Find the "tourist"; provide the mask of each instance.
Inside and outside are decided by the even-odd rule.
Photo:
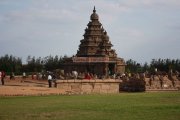
[[[85,76],[85,80],[86,79],[90,80],[91,78],[90,74],[88,72]]]
[[[23,73],[21,83],[22,81],[23,83],[26,78],[26,73],[24,71]]]
[[[52,76],[52,80],[54,84],[54,87],[57,87],[56,76],[54,73]]]
[[[45,80],[46,78],[46,74],[44,72],[42,75],[42,79]]]
[[[94,76],[91,72],[90,75],[91,79],[94,79]]]
[[[96,80],[98,78],[96,74],[94,74],[94,79]]]
[[[37,73],[32,73],[32,79],[37,80],[38,80],[38,76]]]
[[[114,72],[113,76],[113,79],[116,79],[116,74]]]
[[[76,79],[77,79],[78,75],[78,72],[76,71],[72,71],[73,78]]]
[[[38,80],[42,80],[42,73],[38,73]]]
[[[0,73],[0,77],[2,84],[3,86],[4,84],[4,79],[6,75],[4,71],[1,71]]]
[[[52,77],[49,73],[48,78],[49,89],[51,86],[52,88]]]
[[[23,73],[23,79],[27,78],[26,77],[26,73],[24,71]]]
[[[0,70],[0,79],[2,83],[2,72]]]
[[[11,72],[10,76],[10,80],[13,79],[14,81],[15,77],[14,72]]]

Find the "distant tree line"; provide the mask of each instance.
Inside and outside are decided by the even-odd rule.
[[[10,55],[5,55],[1,57],[0,58],[0,72],[2,70],[6,72],[12,72],[13,71],[17,73],[21,72],[22,68],[22,62],[21,58]]]
[[[137,63],[136,61],[135,61],[131,59],[129,60],[127,60],[126,63],[126,72],[137,73],[142,72],[146,72],[146,71],[150,72],[154,72],[156,68],[158,71],[169,72],[171,69],[173,72],[178,71],[180,72],[180,59],[152,59],[152,60],[149,65],[146,61],[144,64]]]
[[[22,60],[21,58],[10,55],[5,55],[0,57],[0,70],[2,70],[8,73],[14,72],[16,74],[22,74],[22,72],[36,72],[49,71],[57,69],[62,69],[64,63],[68,57],[66,55],[62,57],[63,56],[50,56],[52,55],[43,58],[39,57],[37,58],[33,56],[28,56],[26,62],[27,62],[26,64],[22,64]],[[155,69],[156,68],[160,71],[168,72],[171,70],[180,72],[180,59],[152,59],[152,60],[149,65],[147,62],[143,64],[141,64],[131,59],[130,59],[126,61],[126,72],[128,72],[135,73],[148,71],[149,72],[153,72]]]
[[[14,72],[16,74],[22,74],[22,72],[36,72],[49,71],[57,69],[61,69],[62,67],[62,65],[67,57],[66,55],[62,57],[63,56],[50,56],[52,55],[43,58],[39,57],[37,58],[33,56],[28,56],[26,62],[28,63],[24,64],[23,65],[21,58],[10,55],[0,56],[0,71],[2,70],[9,74],[12,72]]]

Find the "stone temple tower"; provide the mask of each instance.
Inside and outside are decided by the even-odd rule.
[[[107,33],[102,26],[102,25],[99,21],[99,17],[97,13],[96,14],[95,6],[92,15],[90,17],[91,21],[89,22],[87,26],[89,26],[85,29],[84,40],[83,38],[80,42],[82,43],[79,45],[79,51],[78,49],[77,56],[80,57],[93,57],[99,56],[103,57],[107,56],[112,57],[117,57],[117,53],[116,55],[115,50],[111,49],[112,45],[110,41],[109,40],[109,35],[108,37]]]
[[[80,42],[79,48],[76,55],[72,58],[72,62],[70,62],[66,63],[65,72],[70,72],[70,71],[75,69],[79,72],[88,72],[97,74],[101,75],[105,75],[107,76],[116,73],[123,73],[125,70],[125,63],[123,59],[122,58],[118,58],[116,53],[114,49],[112,49],[112,45],[109,39],[109,37],[107,33],[104,29],[101,23],[100,23],[98,14],[96,12],[95,6],[93,12],[90,17],[90,21],[87,25],[87,26],[85,30],[84,37]]]

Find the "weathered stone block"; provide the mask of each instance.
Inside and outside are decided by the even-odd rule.
[[[119,93],[119,90],[115,89],[111,89],[106,92],[108,93]]]
[[[93,88],[92,84],[88,83],[84,84],[83,83],[81,89],[83,93],[91,93],[93,89]]]
[[[159,77],[155,75],[154,77],[154,81],[159,81]]]
[[[85,84],[84,82],[82,85],[82,89],[93,89],[93,88],[92,84],[88,83]]]
[[[109,90],[110,88],[110,86],[107,82],[106,84],[102,84],[102,89],[105,90]]]
[[[71,90],[71,86],[68,84],[57,84],[57,88],[67,91],[67,90],[70,91]]]
[[[95,84],[94,85],[94,89],[101,89],[102,84],[97,84],[99,83]]]
[[[72,91],[80,93],[81,91],[81,84],[75,83],[73,84],[71,84],[71,89]]]
[[[150,78],[145,78],[145,82],[146,86],[150,86]]]
[[[96,93],[100,93],[100,89],[93,89],[93,91],[91,92]]]
[[[180,88],[180,81],[174,81],[175,87],[176,88]]]
[[[87,94],[88,92],[88,94],[91,93],[92,93],[92,89],[82,89],[82,92]]]
[[[109,89],[119,89],[119,84],[115,83],[111,83],[109,87],[111,88]]]
[[[108,93],[108,90],[106,89],[102,89],[101,88],[100,93]]]

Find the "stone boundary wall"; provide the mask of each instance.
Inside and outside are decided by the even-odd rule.
[[[57,83],[57,88],[63,90],[67,92],[65,93],[73,94],[71,93],[78,94],[82,94],[99,93],[117,93],[121,92],[120,89],[121,84],[122,86],[123,80],[116,79],[100,80],[102,79],[92,80],[88,80],[82,79],[84,80],[80,80],[76,79],[78,80],[58,80]],[[145,86],[146,90],[144,91],[179,91],[180,89],[180,82],[177,78],[173,76],[172,79],[174,80],[171,80],[167,77],[169,76],[154,76],[153,79],[149,78],[145,78]]]
[[[123,81],[119,80],[61,80],[57,81],[57,88],[60,89],[61,89],[67,92],[68,93],[82,94],[99,93],[119,93],[119,89],[120,83]]]
[[[180,90],[180,80],[175,76],[168,77],[168,75],[161,76],[159,75],[155,75],[149,78],[145,78],[145,82],[146,90]]]

